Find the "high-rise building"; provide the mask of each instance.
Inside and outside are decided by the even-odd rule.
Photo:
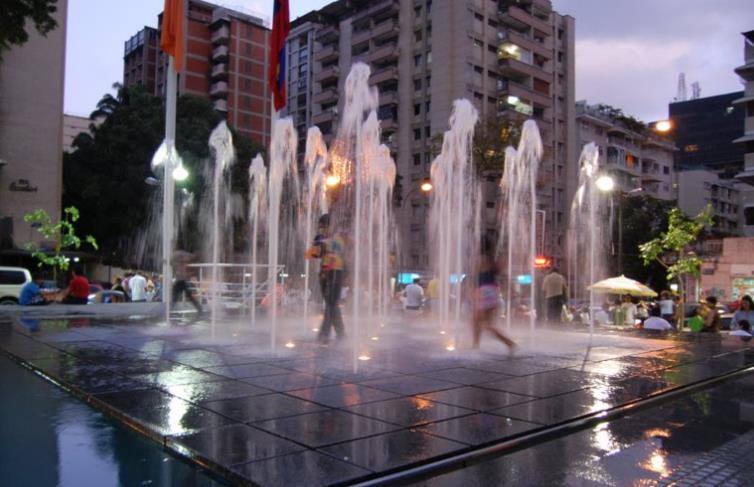
[[[473,0],[461,2],[450,0],[339,0],[294,21],[288,41],[291,73],[288,78],[289,110],[299,130],[313,124],[320,128],[329,142],[338,126],[344,81],[353,63],[361,61],[369,64],[372,72],[370,82],[380,90],[379,115],[384,141],[391,149],[401,180],[396,209],[403,267],[428,268],[430,248],[426,243],[428,197],[417,188],[428,175],[437,148],[436,137],[446,131],[453,100],[467,97],[479,110],[481,124],[495,116],[518,122],[531,118],[538,122],[546,151],[541,166],[537,207],[546,215],[544,252],[558,259],[564,257],[565,229],[570,188],[565,181],[576,174],[575,163],[574,66],[574,18],[553,12],[550,0]],[[485,175],[485,208],[495,207],[498,175]],[[494,233],[494,210],[484,210],[488,233]]]
[[[754,236],[754,187],[754,141],[754,30],[744,33],[744,64],[736,68],[736,72],[745,84],[744,96],[733,101],[734,105],[744,108],[745,113],[744,128],[744,134],[733,142],[743,149],[744,164],[743,171],[736,175],[737,179],[747,184],[747,189],[742,192],[742,210],[741,219],[743,235]]]
[[[21,46],[13,46],[3,53],[3,59],[0,63],[0,248],[22,248],[26,242],[41,240],[41,235],[23,220],[24,214],[40,208],[46,210],[55,221],[61,216],[64,75],[67,16],[67,0],[59,0],[56,4],[57,11],[52,15],[59,25],[45,36],[39,34],[28,21],[29,40]]]
[[[159,31],[151,27],[145,27],[124,43],[124,73],[123,82],[124,86],[142,85],[149,93],[154,93],[155,89],[156,75],[156,67],[159,48]]]
[[[271,97],[267,79],[270,31],[260,18],[199,0],[188,0],[186,9],[185,48],[184,70],[179,74],[178,89],[180,94],[190,94],[210,98],[216,110],[224,114],[229,125],[242,134],[259,143],[268,144],[271,124]],[[159,31],[151,28],[145,28],[125,43],[124,69],[124,86],[141,84],[158,96],[164,96],[168,56],[159,50]],[[156,55],[153,79],[151,73],[152,52]],[[157,21],[161,25],[161,13]]]
[[[628,117],[617,115],[615,110],[603,105],[588,105],[584,100],[576,103],[578,141],[580,148],[592,141],[598,146],[600,169],[611,175],[616,182],[617,188],[624,192],[640,193],[662,200],[675,200],[677,196],[677,178],[674,159],[677,149],[672,140],[653,131]]]

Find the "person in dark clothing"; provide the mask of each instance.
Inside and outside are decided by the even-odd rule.
[[[306,259],[320,259],[320,287],[325,306],[323,319],[318,336],[320,343],[325,344],[330,340],[331,328],[335,329],[336,337],[341,341],[345,336],[344,327],[339,305],[344,278],[345,266],[344,255],[345,245],[341,237],[333,231],[329,213],[320,217],[318,224],[318,234],[315,238],[312,246],[306,251]]]
[[[173,267],[175,279],[172,290],[172,302],[176,303],[181,296],[185,296],[189,300],[199,313],[203,312],[202,307],[196,298],[193,291],[188,285],[188,264],[194,259],[191,253],[181,250],[176,250],[173,255]]]

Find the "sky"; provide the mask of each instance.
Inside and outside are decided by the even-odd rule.
[[[646,121],[667,117],[667,105],[676,94],[678,73],[685,72],[689,95],[691,82],[700,82],[702,96],[710,96],[744,89],[732,69],[743,63],[743,32],[754,29],[754,9],[750,0],[552,0],[555,10],[576,18],[576,100],[586,99],[591,103],[607,103]],[[111,85],[122,80],[123,43],[145,25],[156,27],[157,15],[162,9],[163,0],[68,0],[65,113],[89,115],[102,95],[112,91]],[[209,0],[216,3],[259,16],[268,21],[272,15],[272,0]],[[290,0],[291,19],[327,4],[331,0]]]

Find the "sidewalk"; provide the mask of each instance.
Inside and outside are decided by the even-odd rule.
[[[383,328],[359,331],[365,337],[356,354],[348,343],[323,348],[317,345],[311,327],[317,323],[282,319],[276,332],[277,346],[272,350],[270,332],[259,323],[254,330],[245,318],[211,324],[204,320],[173,323],[135,320],[124,322],[94,319],[77,328],[74,321],[40,319],[34,331],[8,318],[0,326],[0,348],[15,359],[67,386],[72,392],[182,456],[210,467],[217,474],[238,484],[291,485],[306,479],[306,485],[327,485],[367,479],[487,445],[750,365],[752,361],[749,344],[732,337],[704,336],[654,337],[608,332],[590,337],[582,332],[551,330],[517,330],[513,336],[521,345],[521,353],[509,358],[501,345],[486,341],[481,352],[465,351],[466,337],[462,334],[456,350],[448,350],[448,335],[431,323],[390,322]]]

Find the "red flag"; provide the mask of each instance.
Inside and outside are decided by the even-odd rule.
[[[290,30],[289,13],[289,7],[288,0],[274,0],[274,7],[270,54],[269,79],[270,86],[273,93],[275,110],[278,111],[286,105],[286,88],[285,84],[286,56],[285,42]]]
[[[161,39],[160,46],[163,51],[174,58],[174,65],[177,73],[182,70],[184,47],[184,16],[185,0],[165,0],[161,29]]]

